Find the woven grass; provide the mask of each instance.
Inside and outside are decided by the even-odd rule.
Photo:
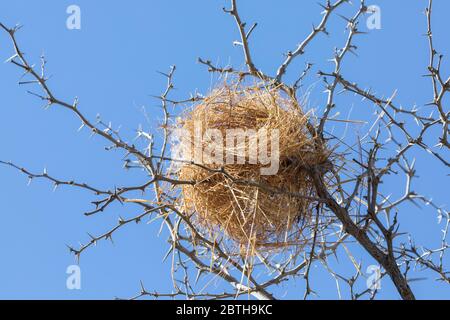
[[[306,242],[302,231],[311,219],[316,197],[313,185],[308,174],[308,168],[326,162],[330,152],[320,148],[307,128],[308,116],[293,100],[283,96],[278,90],[255,87],[230,86],[226,85],[213,91],[204,101],[188,110],[181,116],[177,125],[193,135],[197,127],[201,124],[202,135],[207,129],[219,129],[225,138],[227,129],[266,129],[268,133],[278,129],[279,137],[279,171],[274,175],[262,175],[260,169],[267,166],[260,163],[250,163],[249,158],[242,164],[214,164],[185,163],[178,171],[179,180],[195,181],[195,185],[183,185],[181,195],[183,209],[192,215],[194,224],[210,232],[213,236],[218,238],[224,235],[243,248],[255,250],[270,250],[294,246],[298,247]],[[224,152],[235,152],[235,149],[228,148],[224,139]],[[202,141],[204,147],[210,146],[211,141]],[[247,151],[253,141],[247,141]]]

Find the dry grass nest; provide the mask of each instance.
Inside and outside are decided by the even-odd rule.
[[[227,129],[267,129],[268,133],[278,130],[279,136],[279,171],[273,175],[262,175],[260,168],[269,166],[260,163],[250,164],[248,157],[244,164],[202,164],[185,162],[178,170],[177,175],[180,180],[195,181],[195,185],[182,185],[181,199],[184,211],[192,214],[193,222],[196,226],[208,230],[215,239],[225,235],[242,250],[244,248],[255,250],[271,250],[278,248],[299,247],[307,241],[303,231],[311,219],[313,209],[316,204],[313,184],[307,172],[309,167],[325,163],[329,157],[329,151],[319,147],[307,127],[309,117],[296,102],[285,96],[277,90],[258,87],[244,87],[237,85],[225,85],[214,91],[200,103],[186,111],[177,121],[177,125],[194,135],[195,127],[201,124],[202,135],[208,129],[219,129],[223,135],[223,146],[224,153],[237,151],[227,145],[225,139]],[[211,141],[203,139],[203,147],[210,145]],[[247,140],[245,144],[248,151],[252,142]]]

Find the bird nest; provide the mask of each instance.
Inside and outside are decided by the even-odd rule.
[[[178,179],[187,183],[182,185],[181,198],[183,210],[191,215],[194,226],[207,230],[215,239],[225,236],[240,247],[255,250],[270,250],[293,246],[300,247],[307,241],[303,231],[311,220],[313,207],[317,204],[315,189],[307,170],[314,166],[323,164],[329,159],[329,151],[322,147],[308,129],[309,116],[305,113],[295,100],[285,96],[278,90],[258,87],[225,86],[215,90],[200,103],[187,110],[177,121],[177,128],[182,129],[181,146],[178,150],[183,159],[177,171]]]

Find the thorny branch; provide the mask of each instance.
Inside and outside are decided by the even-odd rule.
[[[195,185],[197,181],[179,181],[166,167],[176,159],[169,158],[170,118],[169,107],[203,101],[203,96],[196,94],[181,100],[171,99],[175,69],[174,65],[167,73],[161,73],[168,83],[162,94],[155,97],[160,100],[163,117],[161,147],[156,151],[153,135],[140,128],[136,137],[146,145],[142,148],[123,140],[115,129],[101,120],[91,121],[80,111],[77,98],[72,104],[58,99],[47,83],[45,57],[41,57],[40,71],[28,62],[18,44],[16,35],[20,27],[9,28],[0,22],[0,27],[8,34],[15,52],[7,61],[19,68],[31,79],[19,81],[19,85],[38,85],[43,93],[28,92],[44,101],[49,106],[58,106],[68,110],[80,120],[82,125],[112,145],[125,153],[124,168],[144,168],[145,182],[139,185],[104,190],[85,183],[55,178],[46,172],[34,173],[11,162],[0,162],[25,174],[30,179],[46,179],[55,186],[71,186],[93,193],[98,199],[91,203],[96,207],[84,215],[89,216],[105,211],[113,203],[131,204],[143,211],[130,219],[120,218],[115,225],[99,236],[89,235],[89,241],[76,248],[68,245],[70,252],[79,259],[83,252],[103,240],[110,240],[117,231],[132,223],[138,223],[146,219],[154,223],[160,221],[167,231],[169,247],[164,260],[171,259],[171,276],[174,288],[173,292],[163,293],[147,290],[142,282],[140,292],[131,299],[145,298],[230,299],[249,294],[258,299],[275,299],[272,288],[301,279],[305,282],[304,298],[316,293],[310,271],[313,264],[321,264],[336,282],[339,298],[341,294],[340,282],[347,285],[351,300],[366,296],[373,300],[380,291],[369,288],[359,291],[358,283],[363,276],[361,262],[357,262],[349,250],[349,246],[360,245],[383,269],[381,277],[389,276],[403,299],[415,299],[409,275],[412,267],[431,271],[438,275],[438,280],[450,284],[450,271],[446,269],[445,255],[449,246],[447,239],[450,222],[450,214],[430,199],[413,191],[413,181],[416,177],[415,159],[411,160],[410,151],[416,147],[426,151],[448,168],[449,163],[442,149],[448,149],[449,113],[445,105],[445,98],[450,89],[450,76],[446,79],[442,71],[443,56],[435,50],[432,28],[432,12],[433,1],[429,0],[426,10],[428,40],[430,55],[427,77],[431,79],[433,94],[429,105],[436,110],[430,116],[417,107],[406,109],[395,103],[395,93],[389,98],[380,97],[371,90],[362,89],[357,83],[347,80],[342,73],[342,66],[347,54],[356,52],[355,36],[363,33],[358,28],[359,20],[369,9],[362,0],[357,11],[351,18],[344,18],[347,24],[347,39],[342,48],[336,50],[333,55],[334,68],[332,72],[319,71],[319,76],[323,78],[327,99],[318,123],[308,123],[308,129],[324,144],[335,143],[335,161],[329,171],[316,167],[307,168],[317,190],[317,214],[309,229],[310,244],[306,247],[304,256],[259,253],[251,268],[244,257],[231,253],[226,237],[211,236],[195,226],[190,215],[182,211],[163,185],[176,186],[187,184]],[[249,39],[256,29],[256,22],[249,29],[240,16],[236,0],[230,0],[231,6],[222,10],[234,18],[241,39],[234,44],[242,47],[246,70],[214,66],[210,60],[198,58],[198,62],[208,67],[209,72],[238,75],[239,80],[249,76],[279,88],[297,101],[296,92],[313,65],[310,61],[293,85],[284,84],[283,79],[294,59],[300,58],[319,34],[329,34],[327,23],[335,11],[350,1],[339,0],[334,3],[327,0],[323,6],[322,20],[293,51],[289,51],[273,77],[265,73],[255,65]],[[365,135],[354,146],[328,132],[328,123],[335,120],[330,112],[338,107],[335,96],[339,93],[351,93],[371,102],[376,108],[377,119]],[[400,230],[400,209],[407,202],[432,206],[438,212],[440,223],[444,225],[439,248],[431,249],[416,245],[411,235]],[[383,194],[380,186],[389,176],[404,173],[406,181],[404,194],[395,199]],[[348,277],[333,269],[330,258],[344,253],[355,267],[355,273]],[[286,192],[251,181],[233,179],[223,168],[219,170],[192,163],[212,172],[226,176],[234,183],[250,185],[274,193]],[[434,138],[429,132],[436,127],[442,127],[437,145],[441,150],[437,151],[428,140]],[[219,279],[229,284],[229,288],[223,291],[213,288]],[[410,121],[420,126],[418,133],[408,127]]]

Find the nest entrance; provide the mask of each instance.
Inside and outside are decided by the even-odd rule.
[[[235,144],[230,147],[226,136],[230,129],[252,130],[259,132],[278,132],[277,172],[273,174],[262,174],[262,168],[267,168],[268,164],[253,161],[248,153],[243,162],[215,164],[208,157],[217,155],[203,152],[203,164],[196,161],[182,165],[177,172],[179,180],[195,181],[195,185],[183,185],[181,194],[184,210],[193,214],[195,225],[205,228],[217,237],[224,233],[242,248],[250,246],[257,250],[279,248],[304,244],[303,230],[306,224],[311,218],[315,195],[314,187],[307,173],[308,167],[324,163],[328,158],[328,151],[319,149],[307,128],[308,116],[301,108],[276,90],[262,89],[254,87],[225,86],[214,91],[203,101],[188,111],[179,119],[178,124],[191,137],[200,132],[203,139],[200,144],[203,150],[210,148],[213,142],[217,145],[217,133],[222,144],[222,156],[242,156]],[[254,147],[260,150],[261,145],[249,138],[240,147],[248,151]],[[267,148],[269,156],[274,156],[274,139]],[[217,132],[215,141],[207,133],[207,129],[213,129]],[[200,146],[191,139],[188,144],[194,148]]]

